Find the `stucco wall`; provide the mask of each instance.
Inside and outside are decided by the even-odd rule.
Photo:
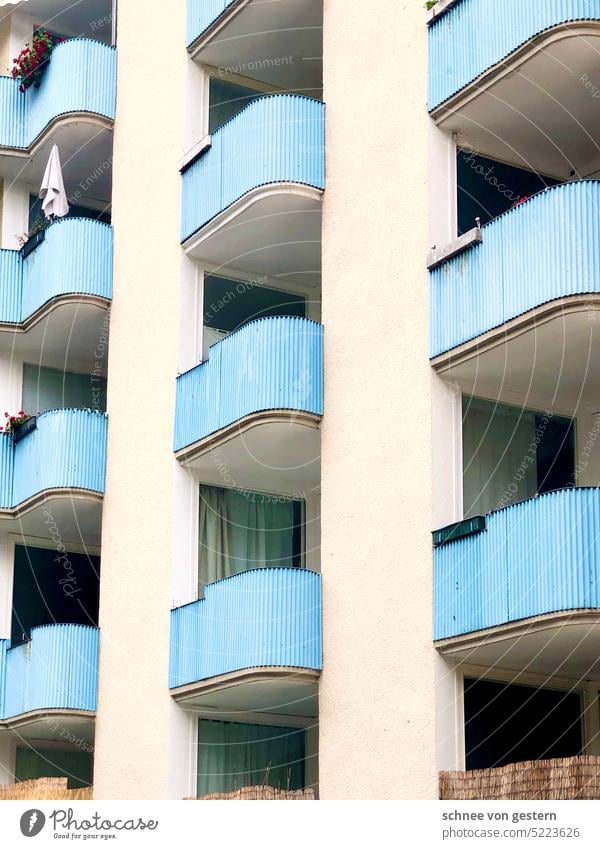
[[[424,9],[417,0],[353,0],[325,0],[324,51],[327,146],[323,233],[323,320],[325,327],[325,415],[322,438],[322,566],[324,585],[324,668],[320,692],[320,792],[323,799],[432,798],[436,797],[434,682],[431,620],[432,612],[430,372],[427,351],[427,190],[426,33]]]
[[[108,382],[109,427],[106,490],[103,520],[100,616],[101,638],[100,676],[94,784],[95,798],[163,798],[181,793],[179,788],[169,789],[172,768],[178,768],[170,751],[186,734],[178,727],[181,711],[173,705],[167,688],[169,621],[173,549],[175,466],[172,443],[178,335],[181,250],[179,245],[180,177],[178,170],[183,149],[186,54],[185,49],[185,3],[172,4],[165,23],[164,7],[154,0],[145,4],[141,29],[139,3],[123,0],[119,4],[118,37],[118,91],[114,143],[113,223],[114,227],[114,295],[111,319]],[[168,65],[156,62],[155,45],[168,60]]]

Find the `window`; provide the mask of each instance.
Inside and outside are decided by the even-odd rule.
[[[212,77],[210,81],[209,124],[209,133],[212,133],[245,107],[248,103],[265,92],[252,88]]]
[[[485,514],[510,504],[519,502],[551,490],[575,485],[575,435],[574,420],[550,413],[540,413],[524,408],[514,407],[463,395],[463,494],[465,518]]]
[[[502,163],[479,155],[475,152],[463,149],[457,149],[457,178],[458,236],[475,227],[475,218],[480,217],[482,226],[505,212],[518,202],[550,186],[556,185],[559,181],[532,171]]]
[[[266,287],[252,282],[237,281],[212,275],[206,275],[204,282],[204,311],[203,320],[204,334],[203,359],[208,358],[208,347],[227,335],[250,321],[261,318],[279,316],[306,317],[306,300],[304,296]]]
[[[95,556],[65,552],[58,554],[57,550],[15,545],[11,637],[11,645],[16,645],[30,638],[32,627],[55,624],[76,624],[98,627],[100,559]]]
[[[23,365],[22,409],[31,414],[41,413],[49,409],[64,408],[80,408],[106,411],[106,379],[95,375],[74,373],[30,364]]]
[[[304,532],[304,502],[281,496],[201,485],[199,489],[199,595],[202,596],[205,585],[251,569],[286,567],[297,568],[303,566]]]
[[[467,770],[497,767],[520,761],[576,756],[582,753],[581,698],[579,693],[518,685],[480,679],[464,679],[464,705],[466,766]]]
[[[281,789],[297,790],[303,788],[305,783],[305,730],[296,728],[207,720],[199,720],[198,735],[198,768],[197,791],[199,797],[212,793],[227,793],[246,787],[264,784]]]

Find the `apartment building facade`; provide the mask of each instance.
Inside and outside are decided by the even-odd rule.
[[[0,63],[4,73],[42,26],[55,42],[38,81],[24,91],[8,76],[0,78],[1,265],[0,384],[7,412],[32,416],[0,439],[0,782],[63,776],[72,788],[93,786],[94,798],[183,799],[230,793],[255,784],[326,799],[438,798],[438,775],[595,753],[600,723],[596,667],[597,403],[595,396],[596,228],[595,50],[600,10],[572,0],[552,4],[442,0],[427,13],[416,0],[239,0],[188,0],[168,8],[132,2],[25,0],[0,5]],[[40,209],[39,188],[53,144],[59,149],[70,213],[47,225]]]

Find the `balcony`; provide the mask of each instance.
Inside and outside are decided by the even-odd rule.
[[[256,99],[218,129],[210,138],[210,147],[184,170],[181,238],[187,252],[196,257],[223,267],[228,265],[262,274],[284,275],[305,271],[317,274],[320,267],[321,198],[324,187],[324,103],[295,95],[270,95]]]
[[[287,91],[308,91],[322,88],[322,28],[323,0],[276,0],[267,4],[258,0],[188,0],[187,45],[193,58],[208,65],[223,69],[230,69],[245,76],[278,86]]]
[[[89,347],[89,324],[92,316],[97,318],[99,306],[103,314],[112,296],[112,231],[109,226],[90,219],[69,218],[57,222],[44,231],[44,241],[25,258],[20,251],[0,249],[0,328],[8,331],[25,330],[35,323],[32,319],[38,319],[40,314],[53,303],[59,302],[67,314],[62,319],[72,328],[72,343],[77,339],[75,319],[85,322],[87,351]]]
[[[10,436],[0,435],[0,510],[9,512],[45,492],[56,490],[76,490],[100,496],[104,491],[107,421],[105,414],[82,410],[60,409],[46,412],[38,417],[36,429],[15,444]]]
[[[174,449],[179,459],[204,471],[203,481],[221,483],[215,464],[214,449],[219,452],[220,463],[236,468],[241,462],[279,473],[280,479],[271,481],[266,491],[298,491],[297,486],[309,486],[316,469],[319,455],[319,425],[323,412],[323,327],[313,321],[291,317],[272,317],[251,322],[210,347],[209,359],[177,379]],[[264,488],[264,480],[248,481],[246,485]]]
[[[220,698],[226,697],[227,688],[234,686],[238,708],[243,704],[248,709],[263,710],[271,707],[271,712],[287,713],[286,706],[295,715],[316,715],[316,679],[322,666],[321,575],[304,569],[272,568],[251,570],[206,586],[205,598],[172,611],[169,686],[177,700],[191,700],[200,705],[208,697],[208,704],[217,707]],[[215,695],[215,691],[225,690],[225,696]]]
[[[589,304],[600,291],[600,255],[597,249],[596,218],[600,203],[600,181],[580,181],[556,186],[533,196],[482,228],[482,242],[444,263],[431,272],[431,333],[430,352],[435,364],[458,359],[465,351],[477,348],[479,353],[522,332],[525,327],[546,322],[554,315],[581,312],[582,304]]]
[[[592,754],[573,757],[512,763],[502,767],[458,772],[441,772],[439,784],[441,800],[478,800],[482,801],[505,800],[595,800],[600,798],[600,758]]]
[[[600,158],[595,144],[596,100],[592,95],[597,66],[596,58],[600,42],[600,12],[596,4],[585,0],[536,1],[525,4],[517,0],[444,0],[429,15],[429,107],[436,122],[446,130],[466,137],[474,148],[495,159],[522,165],[553,176],[567,178],[573,169],[580,175],[593,173],[599,166]]]
[[[116,85],[116,53],[114,49],[98,42],[85,39],[73,39],[64,42],[55,48],[39,88],[30,88],[23,94],[19,92],[17,82],[8,77],[0,77],[0,147],[29,149],[50,124],[63,116],[87,114],[113,121],[115,113]]]
[[[554,491],[489,514],[485,518],[485,529],[481,531],[481,523],[465,537],[437,546],[434,557],[434,637],[440,650],[458,661],[465,660],[490,667],[499,665],[505,668],[584,676],[600,669],[597,650],[600,621],[600,488],[573,488]]]
[[[61,710],[92,712],[96,710],[98,666],[99,629],[78,625],[59,624],[33,629],[31,641],[9,649],[9,640],[0,640],[0,719],[7,720],[36,711]]]

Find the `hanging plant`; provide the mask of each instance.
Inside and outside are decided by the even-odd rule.
[[[4,433],[12,435],[18,427],[31,418],[31,416],[23,411],[19,411],[19,413],[15,415],[11,415],[7,412],[5,412],[5,417],[7,420],[4,427]]]
[[[32,86],[39,87],[42,76],[55,46],[63,40],[50,34],[47,30],[39,28],[34,31],[31,44],[27,43],[17,58],[13,60],[13,67],[11,73],[13,79],[20,80],[19,91],[24,92]]]

